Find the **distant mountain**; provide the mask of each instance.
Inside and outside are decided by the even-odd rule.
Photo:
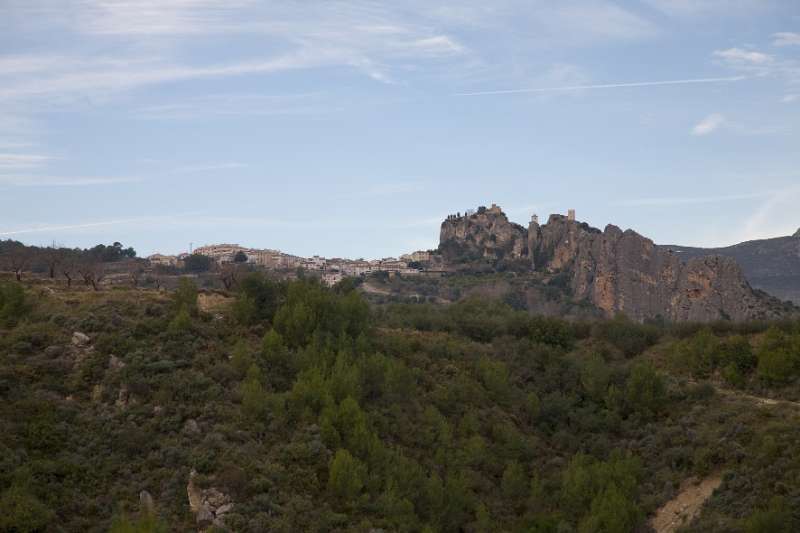
[[[441,225],[439,251],[445,263],[456,269],[491,264],[498,270],[507,269],[539,273],[545,283],[557,283],[568,288],[573,301],[589,303],[608,317],[621,312],[636,320],[661,318],[673,321],[708,321],[728,319],[737,321],[778,318],[794,312],[793,308],[764,293],[753,290],[736,261],[730,256],[701,254],[694,257],[659,246],[635,232],[608,225],[603,231],[562,215],[551,215],[543,226],[534,219],[527,228],[511,223],[499,207],[494,206],[467,213],[449,216]]]
[[[800,229],[792,236],[749,241],[727,247],[717,248],[702,248],[673,245],[659,245],[660,249],[671,250],[685,261],[711,255],[716,255],[733,258],[740,266],[746,278],[753,287],[764,291],[778,298],[800,304]]]

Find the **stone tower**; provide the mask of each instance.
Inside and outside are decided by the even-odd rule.
[[[568,212],[568,217],[567,217],[569,221],[575,221],[576,219],[575,209],[569,209]]]

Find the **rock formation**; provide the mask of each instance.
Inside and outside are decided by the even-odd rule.
[[[533,220],[527,230],[510,222],[500,209],[494,206],[465,216],[451,216],[442,223],[440,251],[447,261],[512,258],[527,260],[529,269],[550,277],[557,276],[569,285],[574,301],[587,301],[609,316],[621,312],[636,320],[659,318],[675,321],[747,320],[779,317],[784,312],[780,302],[754,291],[744,278],[736,262],[729,258],[714,256],[693,259],[685,263],[673,252],[658,247],[650,240],[632,231],[609,225],[602,231],[561,215],[551,215],[544,226]]]
[[[762,290],[778,298],[800,304],[800,229],[795,235],[774,238],[753,240],[722,248],[701,248],[672,245],[663,245],[659,247],[675,252],[683,260],[713,255],[719,255],[733,258],[740,266],[749,283],[755,288]]]
[[[225,527],[224,521],[225,515],[233,509],[234,505],[230,497],[214,487],[206,489],[201,489],[196,483],[197,472],[193,469],[190,473],[187,485],[187,493],[190,509],[195,515],[195,519],[202,532],[211,525],[221,529]]]
[[[447,260],[487,258],[495,260],[505,258],[518,258],[528,256],[525,227],[510,222],[504,213],[496,205],[488,209],[481,207],[474,213],[462,216],[454,215],[447,218],[441,226],[440,239],[440,250]]]

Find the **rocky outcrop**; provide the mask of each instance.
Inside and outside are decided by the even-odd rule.
[[[71,341],[74,346],[78,347],[82,347],[86,346],[90,343],[90,339],[85,333],[75,331],[73,334]]]
[[[732,258],[739,264],[747,280],[754,288],[762,290],[778,298],[800,304],[800,230],[792,236],[753,240],[722,248],[700,248],[671,245],[662,245],[661,248],[672,251],[685,261],[711,255],[719,255]]]
[[[195,514],[196,523],[201,530],[213,526],[220,528],[224,528],[224,521],[225,515],[233,509],[234,505],[230,497],[214,487],[203,489],[198,486],[196,482],[197,472],[193,469],[190,473],[187,488],[187,494],[191,511]]]
[[[546,224],[531,223],[527,231],[523,230],[524,245],[519,245],[520,232],[507,229],[513,226],[501,211],[449,219],[442,225],[442,236],[447,238],[452,249],[466,248],[483,257],[498,257],[496,243],[506,243],[505,253],[529,261],[529,267],[568,285],[574,300],[589,302],[609,317],[621,312],[636,320],[660,317],[671,321],[709,321],[721,319],[740,320],[774,318],[782,315],[780,303],[752,290],[734,260],[718,256],[699,258],[684,263],[676,254],[658,247],[650,240],[632,231],[609,225],[603,231],[560,215],[551,215]],[[492,237],[493,228],[502,228],[504,235]]]
[[[439,250],[447,261],[453,261],[485,258],[495,260],[506,258],[515,259],[527,256],[527,233],[524,227],[510,222],[500,208],[494,205],[490,208],[482,207],[472,213],[450,215],[441,225]]]

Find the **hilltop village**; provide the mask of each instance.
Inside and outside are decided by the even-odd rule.
[[[306,258],[284,253],[278,250],[249,248],[234,244],[214,244],[203,246],[193,250],[191,254],[168,255],[156,254],[146,257],[151,265],[182,268],[190,255],[201,255],[209,258],[217,265],[246,264],[272,271],[287,271],[300,269],[318,274],[324,283],[332,286],[346,277],[358,277],[380,272],[405,275],[418,275],[434,271],[429,267],[436,252],[430,251],[416,251],[397,258],[392,257],[375,260],[332,258],[321,257],[316,255]]]

